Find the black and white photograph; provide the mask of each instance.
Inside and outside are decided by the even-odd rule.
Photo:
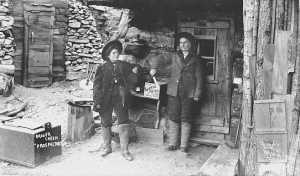
[[[300,0],[0,0],[0,176],[300,176]]]

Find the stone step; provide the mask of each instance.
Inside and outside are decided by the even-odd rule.
[[[237,163],[238,163],[238,149],[232,149],[227,146],[223,144],[224,145],[219,145],[217,149],[216,150],[204,164],[200,169],[199,175],[198,173],[197,176],[235,176]]]

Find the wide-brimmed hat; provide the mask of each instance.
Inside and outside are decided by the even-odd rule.
[[[195,44],[195,40],[194,36],[190,33],[186,32],[181,32],[176,34],[175,35],[175,46],[177,47],[181,38],[185,38],[189,40],[191,43],[191,48],[194,48]]]
[[[117,40],[113,40],[113,41],[108,42],[104,47],[102,50],[102,59],[104,60],[108,60],[108,57],[110,53],[113,49],[117,49],[119,52],[120,53],[121,53],[123,48],[122,49],[122,44],[121,42]]]

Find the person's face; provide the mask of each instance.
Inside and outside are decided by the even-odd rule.
[[[119,51],[116,49],[112,49],[108,57],[112,62],[118,60],[119,56]]]
[[[189,51],[191,47],[191,42],[186,38],[180,38],[179,43],[179,47],[181,51],[186,52],[184,51]]]

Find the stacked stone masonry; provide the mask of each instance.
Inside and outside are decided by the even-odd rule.
[[[9,5],[8,0],[1,0],[0,3],[0,64],[3,65],[13,65],[13,59],[15,51],[15,46],[14,37],[12,33],[12,26],[14,22],[14,20],[12,16],[10,16],[9,11]]]
[[[88,7],[83,5],[79,2],[75,1],[70,1],[69,4],[68,29],[67,27],[67,42],[66,46],[65,55],[66,60],[65,63],[68,73],[76,72],[81,73],[85,73],[87,70],[87,63],[95,61],[101,61],[101,49],[104,45],[105,37],[97,32],[95,19],[94,19],[92,14]]]

